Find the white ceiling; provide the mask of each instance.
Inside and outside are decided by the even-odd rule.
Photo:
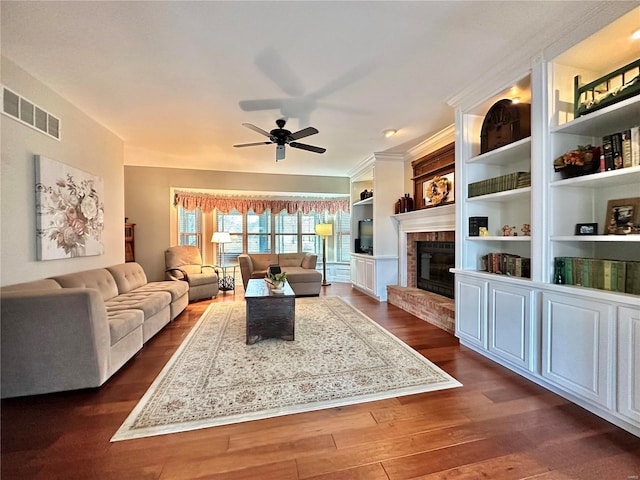
[[[122,138],[126,145],[126,164],[232,171],[342,176],[375,151],[401,152],[453,123],[453,112],[445,100],[470,86],[476,79],[522,49],[531,53],[563,35],[564,26],[582,18],[601,2],[545,1],[342,2],[320,1],[289,2],[279,1],[59,2],[3,1],[0,7],[2,16],[2,53]],[[238,149],[233,144],[263,141],[264,137],[242,125],[245,121],[266,130],[275,129],[275,119],[289,117],[287,128],[294,131],[312,124],[320,133],[300,141],[328,148],[324,155],[288,148],[286,160],[276,163],[274,144]],[[277,99],[283,110],[243,111],[239,101]],[[386,140],[381,132],[389,128],[399,129],[398,135]]]

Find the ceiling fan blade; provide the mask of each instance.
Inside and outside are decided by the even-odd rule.
[[[319,133],[319,132],[316,128],[312,127],[307,127],[303,129],[294,133],[293,133],[289,136],[290,140],[296,140],[302,138]]]
[[[257,142],[242,144],[238,144],[232,145],[235,147],[245,147],[263,145],[268,145],[274,143],[272,142],[265,141],[263,142]]]
[[[288,144],[293,148],[297,148],[317,153],[321,154],[325,152],[326,150],[325,148],[309,145],[296,142],[292,142]]]
[[[259,100],[244,100],[239,102],[240,108],[244,111],[277,110],[282,109],[283,105],[283,99],[261,99]]]
[[[252,124],[248,123],[243,123],[242,125],[252,130],[265,136],[269,137],[271,136],[270,133]]]

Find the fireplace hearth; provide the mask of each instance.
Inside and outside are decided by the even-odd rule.
[[[455,243],[450,241],[418,241],[416,244],[416,287],[426,291],[445,296],[449,298],[454,298],[454,274],[449,271],[455,266]]]

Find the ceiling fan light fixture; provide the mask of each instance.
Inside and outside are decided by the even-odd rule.
[[[393,136],[397,133],[398,130],[394,129],[387,129],[383,131],[383,136],[384,134],[385,138],[389,138]]]
[[[284,160],[285,156],[285,145],[279,145],[279,143],[276,147],[276,162],[280,160]]]

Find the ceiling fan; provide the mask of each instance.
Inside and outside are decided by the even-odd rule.
[[[262,145],[276,144],[276,161],[285,159],[285,145],[321,154],[325,152],[325,148],[305,144],[297,142],[298,139],[319,133],[317,129],[313,127],[307,127],[294,133],[288,130],[284,129],[286,123],[286,119],[278,119],[275,124],[279,127],[268,132],[252,124],[247,123],[243,123],[244,126],[261,134],[269,138],[269,141],[257,142],[242,144],[237,144],[233,147],[244,147]]]

